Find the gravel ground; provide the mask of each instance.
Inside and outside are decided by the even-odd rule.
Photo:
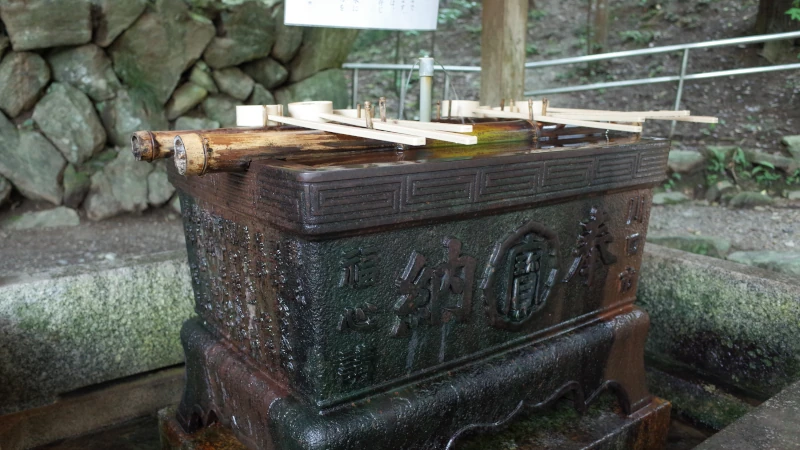
[[[709,206],[697,203],[688,203],[668,206],[653,206],[648,233],[655,235],[699,235],[724,238],[731,242],[732,251],[772,250],[777,251],[800,251],[800,209],[792,208],[760,207],[756,209],[733,209],[717,206]]]

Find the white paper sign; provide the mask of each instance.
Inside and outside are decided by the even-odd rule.
[[[369,29],[417,30],[435,30],[437,24],[439,0],[285,0],[285,24],[290,25],[316,26]]]

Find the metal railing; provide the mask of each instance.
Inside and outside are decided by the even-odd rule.
[[[678,81],[678,87],[674,106],[675,110],[679,109],[685,81],[796,69],[800,69],[800,63],[796,63],[687,74],[690,50],[768,42],[769,41],[796,39],[800,38],[800,31],[710,41],[590,55],[525,63],[525,70],[556,66],[674,52],[682,52],[682,61],[679,74],[675,75],[567,86],[555,88],[540,89],[524,92],[525,96],[561,93],[661,83]],[[356,105],[358,98],[358,78],[360,70],[388,70],[401,72],[401,80],[405,80],[405,73],[413,68],[412,64],[345,63],[341,68],[352,70],[352,105]],[[438,66],[434,69],[448,72],[481,72],[480,66]],[[445,76],[444,98],[449,100],[450,76]],[[401,83],[400,99],[405,98],[405,84]],[[674,131],[674,122],[670,134]]]

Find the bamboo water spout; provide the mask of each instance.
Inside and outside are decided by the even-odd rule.
[[[236,172],[245,171],[253,160],[283,157],[301,152],[353,151],[382,148],[393,149],[398,148],[384,141],[363,138],[311,130],[260,130],[256,132],[244,133],[226,133],[201,131],[173,132],[176,168],[181,175],[194,176],[219,172]],[[477,123],[472,125],[473,131],[463,136],[476,136],[479,143],[486,144],[508,142],[534,142],[537,136],[537,128],[533,123],[521,120]],[[425,146],[429,148],[452,146],[451,143],[432,140]]]

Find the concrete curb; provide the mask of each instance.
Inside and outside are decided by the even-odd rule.
[[[116,267],[91,270],[91,266],[79,267],[32,276],[6,277],[0,281],[0,414],[7,414],[52,403],[62,394],[76,389],[181,363],[184,357],[178,334],[181,324],[193,314],[193,296],[185,252],[171,252],[117,263]]]
[[[800,377],[800,317],[800,281],[794,277],[736,263],[670,249],[647,243],[645,251],[638,291],[639,305],[651,315],[651,328],[646,347],[648,359],[663,369],[686,369],[712,381],[721,383],[752,397],[765,400]]]

